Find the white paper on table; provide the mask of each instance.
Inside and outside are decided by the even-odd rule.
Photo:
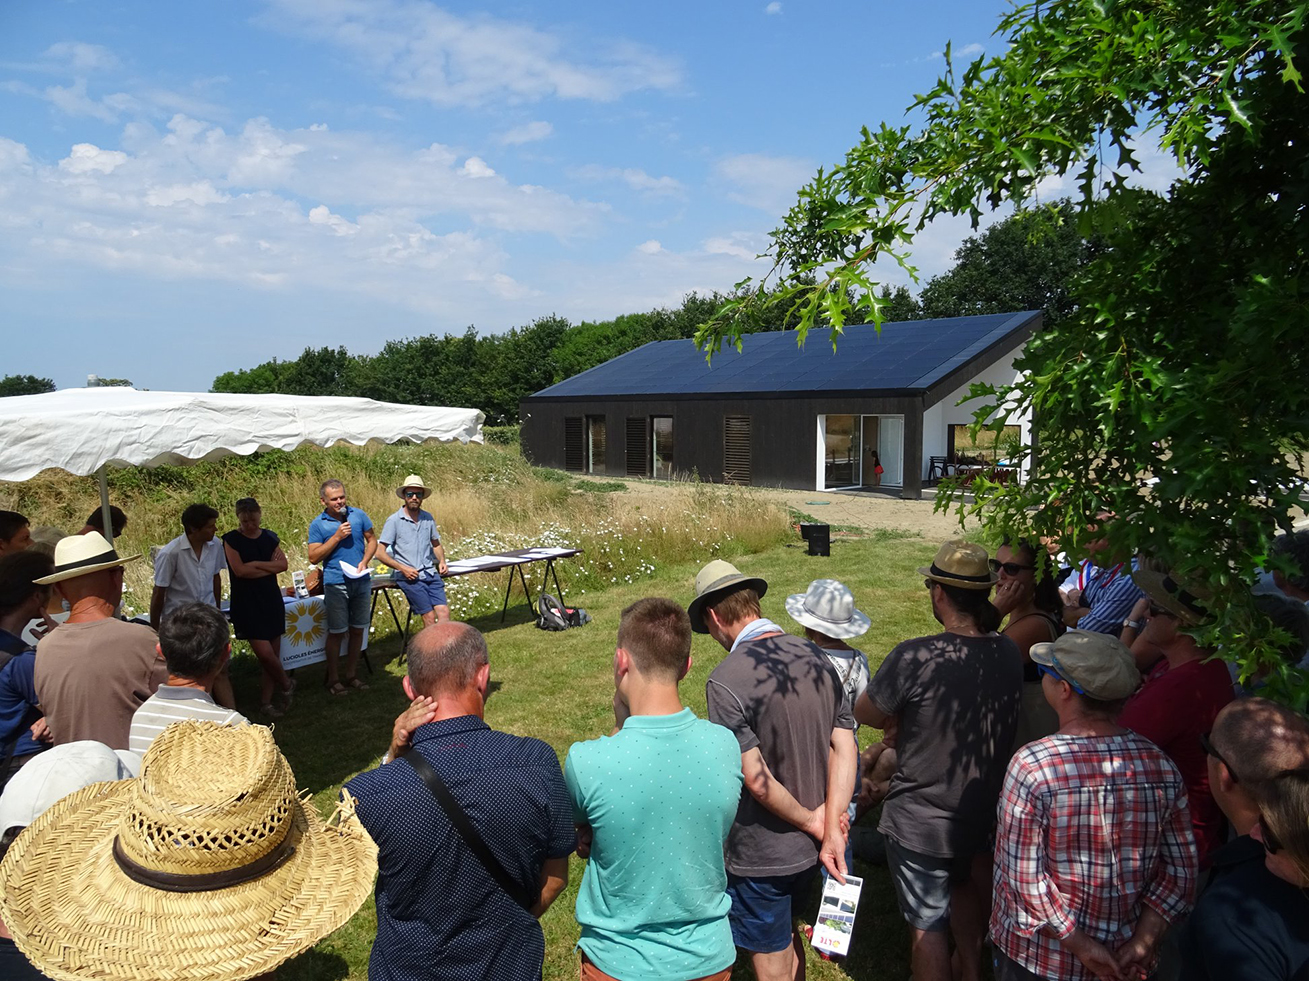
[[[848,956],[863,878],[847,875],[845,884],[841,884],[834,877],[829,877],[825,884],[816,921],[813,928],[812,945],[817,949],[834,954]]]
[[[528,554],[530,558],[536,559],[558,557],[570,553],[574,549],[566,548],[546,548],[534,548]]]
[[[339,566],[348,579],[362,579],[370,576],[371,572],[368,568],[361,569],[343,560],[338,560]]]

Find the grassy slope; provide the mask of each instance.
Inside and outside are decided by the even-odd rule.
[[[547,740],[562,756],[573,741],[603,734],[612,727],[611,657],[618,616],[625,605],[643,596],[661,594],[688,601],[696,564],[663,567],[654,577],[588,594],[584,604],[595,620],[585,628],[558,635],[536,630],[523,607],[513,609],[503,627],[497,614],[474,622],[488,634],[495,690],[487,705],[487,720],[494,727]],[[799,545],[778,547],[737,560],[741,567],[770,581],[771,589],[763,602],[765,614],[790,628],[795,626],[783,612],[787,593],[802,591],[813,577],[836,577],[850,585],[873,624],[862,644],[874,667],[896,642],[934,629],[915,567],[929,561],[936,543],[884,535],[864,540],[836,542],[830,558],[808,557]],[[376,643],[374,686],[368,691],[332,700],[319,687],[321,668],[302,669],[302,693],[291,713],[276,726],[276,735],[303,787],[313,792],[321,811],[328,812],[343,780],[375,763],[387,743],[392,719],[404,705],[394,638]],[[812,959],[811,978],[905,978],[908,974],[907,941],[884,868],[865,869],[869,877],[852,956],[844,969]],[[283,978],[365,978],[368,951],[376,927],[371,901],[348,925],[278,974]],[[547,979],[575,978],[577,928],[572,912],[584,865],[573,860],[569,888],[545,917]],[[704,679],[724,654],[709,638],[696,637],[693,670],[682,688],[688,705],[704,714]],[[249,698],[255,681],[253,664],[237,664],[238,697]],[[750,977],[748,969],[738,968],[737,977]]]

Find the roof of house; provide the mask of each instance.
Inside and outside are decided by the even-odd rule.
[[[847,326],[834,352],[829,329],[811,329],[803,347],[797,348],[795,331],[760,332],[744,335],[742,352],[727,347],[708,362],[691,339],[649,343],[538,392],[529,398],[569,399],[602,397],[864,392],[910,393],[927,390],[990,351],[1014,349],[1027,338],[1041,316],[1039,310],[1015,313],[884,323],[880,333],[871,325]]]

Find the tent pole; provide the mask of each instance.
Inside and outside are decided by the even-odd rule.
[[[101,513],[104,529],[104,536],[112,547],[114,540],[107,481],[106,465],[102,464],[97,472],[101,502]]]

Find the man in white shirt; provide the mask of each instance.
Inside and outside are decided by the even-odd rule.
[[[199,602],[220,609],[222,592],[220,573],[226,563],[223,546],[216,538],[218,512],[210,506],[198,503],[188,506],[182,513],[183,534],[172,540],[160,549],[154,560],[154,584],[150,607],[150,624],[157,632],[163,620],[183,606]],[[236,708],[231,686],[225,667],[213,685],[216,701],[229,708]]]

